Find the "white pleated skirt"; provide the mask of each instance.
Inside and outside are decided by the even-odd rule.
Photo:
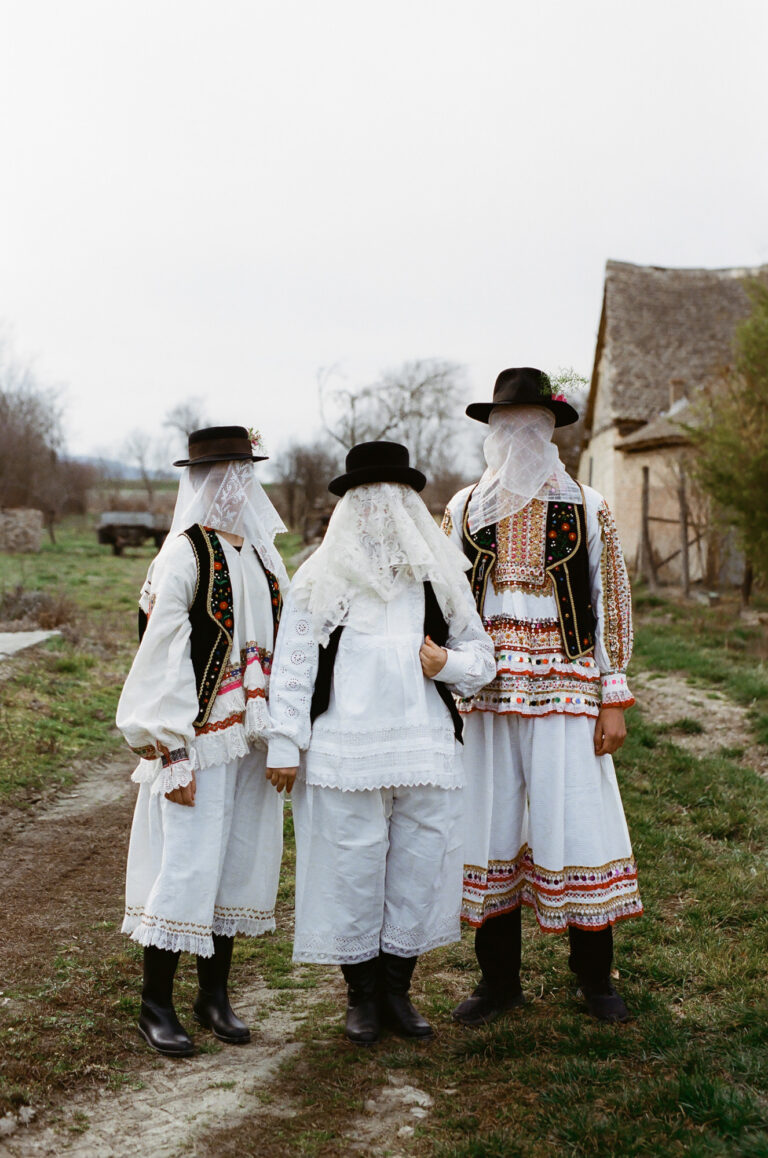
[[[635,862],[613,763],[611,756],[595,757],[593,742],[595,719],[557,714],[536,718],[476,711],[464,716],[464,761],[466,777],[466,814],[462,918],[477,928],[488,918],[524,905],[532,907],[542,930],[561,933],[569,926],[597,930],[642,913]]]
[[[139,943],[173,951],[180,950],[206,957],[213,954],[212,933],[229,936],[241,933],[254,936],[275,929],[274,913],[282,851],[282,822],[283,798],[265,778],[266,752],[256,750],[226,764],[196,771],[196,799],[193,807],[182,806],[151,793],[149,783],[140,785],[131,831],[126,880],[126,907],[122,930]]]
[[[297,856],[294,961],[349,965],[376,957],[381,950],[402,957],[411,957],[460,939],[460,924],[462,864],[463,790],[423,786],[346,791],[309,785],[301,781],[294,787],[293,804]]]

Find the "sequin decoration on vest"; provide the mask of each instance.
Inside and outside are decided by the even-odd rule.
[[[576,659],[594,650],[595,617],[591,599],[585,505],[551,501],[547,505],[547,525],[544,546],[544,570],[550,576],[556,601],[564,650],[570,659]],[[469,495],[465,506],[462,525],[463,550],[473,566],[468,576],[479,613],[482,618],[487,584],[497,559],[498,537],[496,524],[482,528],[472,536],[468,526]]]

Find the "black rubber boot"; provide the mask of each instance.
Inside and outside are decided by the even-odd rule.
[[[409,1038],[427,1039],[434,1036],[434,1029],[415,1008],[408,997],[412,977],[418,957],[405,958],[382,952],[379,959],[379,1004],[382,1021],[398,1035]]]
[[[585,930],[569,927],[570,952],[569,967],[576,976],[589,1013],[597,1019],[608,1023],[625,1022],[630,1019],[630,1014],[623,1000],[612,984],[610,978],[613,955],[612,927],[600,930]]]
[[[178,1020],[172,1001],[173,982],[180,954],[160,949],[154,946],[144,947],[143,965],[143,980],[141,1010],[138,1027],[140,1033],[147,1043],[160,1053],[170,1057],[187,1057],[194,1053],[193,1042]]]
[[[460,1023],[469,1026],[480,1026],[493,1021],[508,1011],[526,1004],[520,981],[521,951],[521,908],[488,919],[475,933],[475,951],[482,974],[482,979],[472,994],[455,1008],[452,1017]]]
[[[233,1012],[228,995],[228,985],[234,938],[213,934],[214,955],[209,958],[197,956],[197,969],[199,988],[193,1011],[198,1022],[204,1027],[212,1030],[217,1039],[230,1044],[246,1044],[251,1040],[250,1030]]]
[[[368,961],[340,966],[348,988],[348,1000],[345,1029],[347,1038],[355,1044],[372,1045],[379,1040],[380,1026],[377,999],[378,957]]]

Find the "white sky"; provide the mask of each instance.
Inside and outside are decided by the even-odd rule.
[[[768,37],[768,4],[760,0],[393,0],[375,5],[362,0],[0,0],[0,316],[43,381],[66,384],[68,443],[77,454],[116,446],[132,427],[158,425],[169,406],[191,395],[205,395],[217,420],[260,426],[273,452],[289,435],[308,436],[317,424],[317,368],[338,363],[349,384],[362,384],[407,359],[437,356],[467,365],[468,400],[489,398],[496,373],[506,365],[570,366],[590,374],[606,258],[672,266],[754,265],[768,260],[768,158],[764,77]]]

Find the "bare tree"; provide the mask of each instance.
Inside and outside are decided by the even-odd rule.
[[[194,396],[174,406],[167,412],[163,421],[163,425],[176,432],[186,441],[190,433],[212,424],[206,414],[203,399],[198,396]]]
[[[0,507],[31,507],[41,510],[51,540],[55,542],[54,523],[65,509],[84,506],[90,473],[80,464],[65,459],[62,426],[61,390],[42,386],[36,378],[30,366],[13,358],[8,343],[0,340]]]
[[[455,469],[456,445],[464,384],[462,367],[454,363],[437,359],[408,361],[396,369],[384,373],[377,382],[357,389],[330,387],[330,371],[319,378],[321,416],[327,433],[346,450],[357,442],[383,439],[402,442],[408,446],[413,464],[432,477]]]
[[[129,462],[137,468],[147,494],[148,506],[152,508],[154,501],[156,485],[161,470],[162,454],[164,458],[165,447],[161,453],[159,442],[143,429],[136,428],[128,436],[123,445],[123,453]]]
[[[301,532],[305,540],[311,537],[314,525],[321,522],[333,502],[327,491],[328,482],[340,469],[340,454],[335,452],[333,446],[322,440],[306,444],[295,442],[290,443],[275,461],[274,472],[278,493],[276,500],[283,516],[291,528]]]

